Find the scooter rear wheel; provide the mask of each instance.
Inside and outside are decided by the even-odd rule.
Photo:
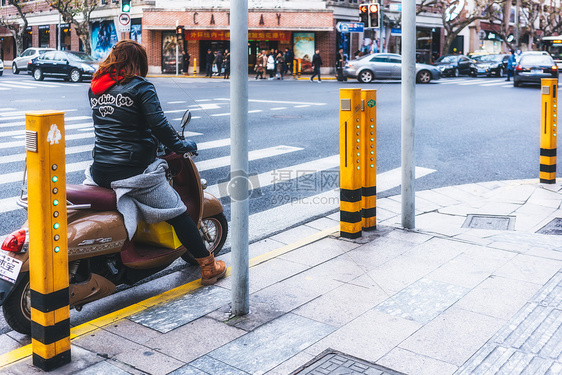
[[[31,333],[31,308],[29,272],[19,283],[8,298],[6,300],[3,305],[3,314],[6,321],[11,328],[16,331],[23,334],[30,335]]]
[[[221,213],[213,216],[201,219],[201,225],[206,227],[206,234],[200,229],[201,236],[208,251],[216,257],[222,249],[226,240],[228,232],[228,223],[225,214]],[[198,265],[195,259],[188,251],[182,255],[182,259],[191,265]]]

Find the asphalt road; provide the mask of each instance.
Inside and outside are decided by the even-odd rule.
[[[376,82],[365,86],[355,81],[343,82],[325,80],[320,84],[306,80],[257,80],[249,79],[249,130],[250,172],[256,175],[250,205],[250,240],[256,240],[296,224],[338,209],[337,197],[339,132],[339,89],[352,87],[377,89],[377,165],[379,198],[399,193],[400,161],[401,86],[399,82]],[[539,164],[540,90],[536,87],[515,88],[503,79],[462,77],[445,79],[416,87],[416,166],[422,168],[422,176],[415,181],[417,190],[481,181],[538,178]],[[68,183],[81,183],[86,164],[91,161],[92,123],[87,97],[88,82],[75,84],[53,79],[37,82],[25,74],[13,75],[8,70],[0,80],[0,238],[21,226],[26,218],[25,211],[14,206],[14,199],[19,193],[24,162],[23,132],[25,110],[65,110],[67,158]],[[227,180],[229,171],[230,107],[229,80],[157,77],[150,79],[156,86],[164,110],[173,125],[177,127],[184,110],[190,108],[194,116],[188,129],[201,149],[196,160],[202,177],[208,180],[210,191],[221,196],[227,218],[231,209],[224,189],[218,189],[216,184]],[[8,330],[0,318],[0,334]]]

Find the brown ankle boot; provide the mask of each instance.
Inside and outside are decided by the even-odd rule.
[[[216,283],[219,279],[224,277],[226,273],[226,266],[224,262],[220,260],[216,262],[213,253],[207,257],[203,258],[195,258],[201,268],[201,275],[202,273],[201,283],[204,285],[212,285]]]

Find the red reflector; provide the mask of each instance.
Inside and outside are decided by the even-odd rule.
[[[23,228],[19,230],[12,233],[7,236],[2,244],[1,249],[12,252],[20,252],[24,245],[26,237],[26,232]]]
[[[519,64],[516,68],[516,70],[520,71],[523,70],[522,66],[520,65]]]

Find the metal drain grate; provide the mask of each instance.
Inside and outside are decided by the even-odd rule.
[[[480,229],[493,230],[514,230],[515,226],[515,217],[511,216],[491,215],[481,215],[469,214],[466,219],[462,226],[464,228]]]
[[[327,349],[311,361],[291,374],[292,375],[358,375],[362,374],[369,375],[406,375],[382,366],[365,361],[343,353],[331,349]]]
[[[535,233],[550,235],[562,235],[562,218],[555,218],[550,222],[542,228]]]

